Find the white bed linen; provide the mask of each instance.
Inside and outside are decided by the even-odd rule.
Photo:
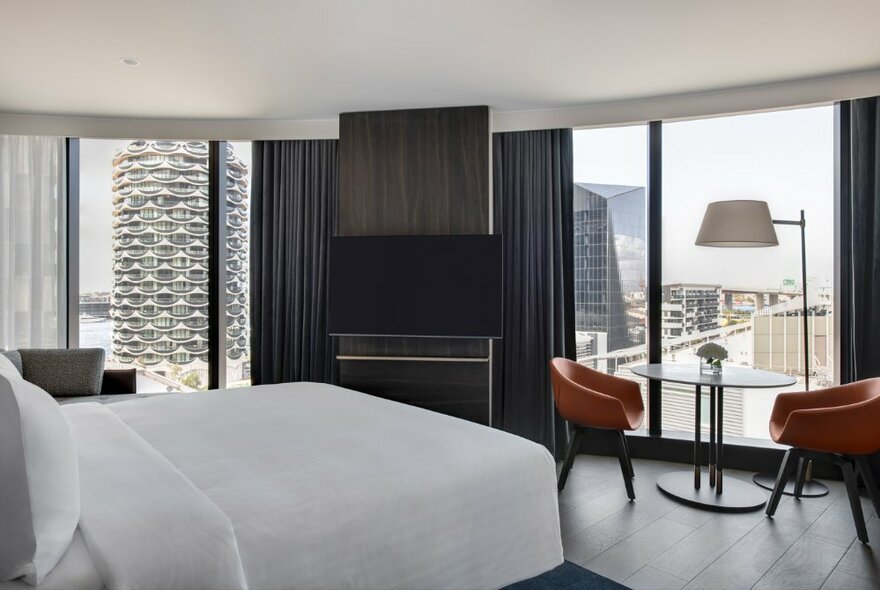
[[[537,575],[562,563],[554,461],[544,448],[518,437],[450,417],[324,384],[297,383],[140,399],[103,406],[90,404],[64,407],[82,453],[95,458],[80,465],[84,481],[82,522],[86,542],[108,588],[121,587],[121,579],[140,587],[168,587],[168,579],[186,579],[187,568],[211,577],[217,574],[205,561],[210,554],[201,543],[175,544],[176,552],[156,550],[179,531],[171,521],[164,527],[150,527],[156,516],[175,512],[172,498],[187,489],[181,477],[195,486],[180,501],[191,509],[202,502],[218,509],[222,516],[203,506],[197,510],[203,529],[221,531],[223,517],[231,523],[247,586],[253,590],[265,588],[493,588]],[[114,457],[135,448],[138,458],[149,457],[144,440],[166,461],[149,458],[149,482]],[[137,439],[114,448],[97,436],[79,436],[85,431],[103,429],[98,421],[113,425],[114,436]],[[98,509],[99,504],[114,497],[106,488],[126,483],[131,500]],[[107,461],[127,472],[124,478],[101,466]],[[233,565],[228,565],[227,586],[237,586]],[[228,540],[221,535],[209,540],[228,550]],[[138,555],[147,564],[132,577]],[[132,429],[123,436],[117,416]],[[216,559],[235,560],[226,553]],[[189,587],[215,586],[212,582]]]
[[[159,588],[192,589],[247,589],[232,523],[215,505],[166,459],[103,405],[88,403],[68,406],[65,411],[76,441],[80,465],[81,503],[80,529],[98,572],[108,588],[118,588],[151,590]]]

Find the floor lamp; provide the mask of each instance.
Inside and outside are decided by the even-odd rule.
[[[747,200],[731,200],[710,203],[707,207],[695,244],[699,246],[729,248],[775,247],[779,245],[774,225],[800,226],[801,239],[801,266],[803,309],[803,358],[806,390],[810,389],[810,354],[809,349],[805,225],[804,211],[800,210],[800,220],[777,220],[772,218],[768,205],[765,201]],[[811,479],[811,462],[806,466],[807,474],[802,496],[821,496],[828,493],[828,488],[820,482]],[[754,475],[753,482],[766,489],[773,489],[775,481],[774,474],[762,474]],[[783,492],[792,496],[795,483],[793,480]]]

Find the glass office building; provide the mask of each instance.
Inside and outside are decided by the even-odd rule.
[[[645,187],[586,183],[574,183],[574,243],[576,328],[579,332],[596,333],[598,341],[605,341],[608,350],[595,350],[594,355],[639,345],[645,342],[646,226],[646,192]]]

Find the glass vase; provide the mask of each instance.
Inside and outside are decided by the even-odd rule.
[[[709,362],[701,361],[700,366],[700,372],[704,374],[720,374],[722,371],[722,365]]]

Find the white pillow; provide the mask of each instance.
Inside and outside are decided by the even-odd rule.
[[[59,561],[70,545],[80,517],[80,497],[78,461],[70,428],[56,401],[40,388],[20,378],[16,372],[0,370],[0,523],[4,524],[0,539],[0,582],[22,577],[27,584],[37,586]]]

